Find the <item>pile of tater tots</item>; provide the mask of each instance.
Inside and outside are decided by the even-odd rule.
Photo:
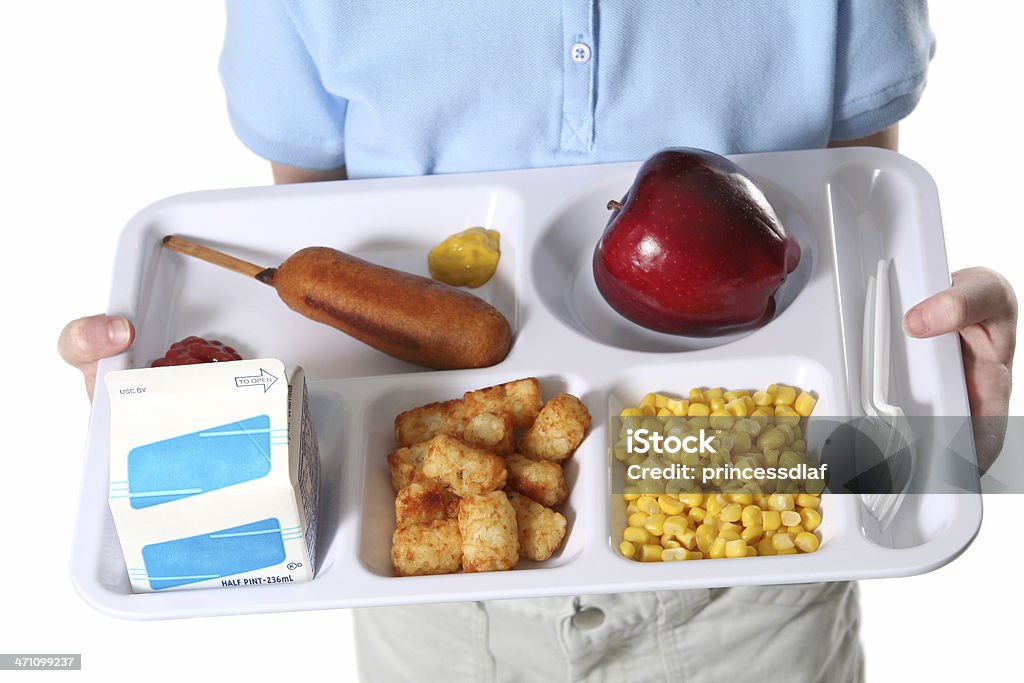
[[[463,398],[421,406],[402,413],[395,418],[395,438],[398,448],[386,457],[395,493],[396,527],[392,543],[392,562],[396,576],[419,575],[506,570],[515,567],[521,557],[536,561],[546,560],[560,547],[566,532],[566,518],[554,509],[563,504],[570,495],[561,464],[579,447],[592,420],[587,409],[577,397],[562,392],[544,404],[537,378],[526,378],[466,393]]]

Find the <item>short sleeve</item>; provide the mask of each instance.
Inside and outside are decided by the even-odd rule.
[[[935,40],[929,25],[926,0],[841,0],[839,8],[832,139],[845,140],[863,137],[892,125],[908,115],[918,103],[924,89],[928,64],[934,52]]]
[[[346,101],[327,92],[322,83],[318,69],[292,18],[280,0],[226,0],[227,18],[225,38],[220,61],[220,74],[226,97],[231,124],[239,139],[255,153],[271,161],[301,168],[318,169],[336,168],[344,165],[344,125]]]

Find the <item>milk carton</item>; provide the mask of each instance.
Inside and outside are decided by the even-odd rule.
[[[297,367],[289,377],[283,363],[275,358],[108,372],[106,379],[111,411],[109,503],[134,592],[197,588],[258,586],[311,580],[314,574],[319,468],[317,441],[313,432],[303,371]]]

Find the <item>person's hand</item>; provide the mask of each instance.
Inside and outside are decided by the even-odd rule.
[[[986,268],[976,267],[955,272],[952,277],[952,287],[925,300],[909,309],[903,320],[904,329],[911,337],[926,338],[956,331],[960,334],[966,380],[971,412],[975,420],[975,434],[979,468],[983,474],[991,465],[1002,448],[1012,381],[1011,370],[1015,346],[1018,306],[1013,289],[1003,276]]]
[[[84,377],[89,400],[93,396],[98,360],[119,354],[130,346],[134,338],[134,328],[127,318],[114,316],[96,315],[73,320],[64,327],[58,341],[58,352],[65,361],[82,372]]]

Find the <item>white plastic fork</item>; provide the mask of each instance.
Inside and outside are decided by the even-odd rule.
[[[885,442],[882,454],[889,471],[892,492],[870,491],[861,494],[862,501],[883,530],[888,526],[903,503],[915,466],[915,452],[912,435],[904,413],[900,407],[889,403],[888,394],[891,352],[891,305],[888,260],[879,260],[876,275],[869,277],[865,302],[861,379],[861,404],[868,418],[865,422],[877,433],[877,443]]]

